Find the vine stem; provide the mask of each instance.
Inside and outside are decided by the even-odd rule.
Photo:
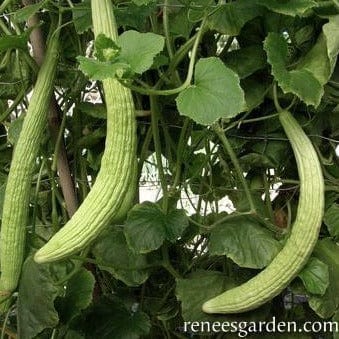
[[[233,165],[242,184],[250,207],[250,211],[252,214],[256,214],[256,210],[254,202],[248,185],[244,177],[240,164],[236,155],[229,141],[220,125],[214,125],[214,130],[219,138],[225,150],[229,156]]]
[[[151,122],[155,151],[158,170],[160,182],[163,194],[163,209],[166,214],[168,207],[168,189],[164,172],[164,169],[162,163],[161,141],[160,140],[159,127],[158,123],[159,119],[158,110],[158,105],[156,97],[150,95],[151,117]]]

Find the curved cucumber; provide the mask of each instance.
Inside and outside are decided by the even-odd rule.
[[[203,304],[203,311],[207,313],[237,313],[255,309],[270,300],[281,292],[296,276],[306,263],[317,241],[323,215],[324,205],[324,188],[323,177],[321,167],[316,153],[311,142],[298,123],[288,111],[282,111],[279,115],[280,121],[290,142],[297,162],[300,184],[300,194],[297,215],[293,225],[291,233],[284,247],[267,267],[256,276],[245,283],[239,286],[229,290]]]
[[[92,242],[105,227],[114,219],[121,216],[123,210],[133,195],[129,194],[131,185],[135,186],[136,138],[136,131],[135,110],[131,91],[123,86],[115,79],[108,79],[103,81],[103,85],[107,108],[107,134],[104,154],[101,163],[100,171],[90,192],[79,208],[66,225],[49,240],[41,249],[36,252],[34,259],[37,263],[50,262],[65,258],[83,249]],[[116,41],[118,35],[111,0],[92,0],[91,4],[94,33],[96,37],[102,33]]]
[[[47,122],[47,115],[54,84],[55,73],[58,59],[59,34],[57,30],[52,36],[48,44],[46,54],[35,84],[34,89],[18,140],[15,146],[10,171],[8,177],[6,188],[1,229],[1,267],[0,290],[0,299],[8,298],[16,288],[20,276],[22,263],[24,258],[24,252],[26,231],[28,210],[31,188],[31,184],[32,174],[36,165],[36,159]],[[1,303],[2,306],[7,303]]]

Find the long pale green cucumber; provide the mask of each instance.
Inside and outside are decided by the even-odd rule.
[[[311,142],[289,111],[283,111],[279,113],[280,121],[291,144],[297,164],[300,183],[300,191],[298,207],[296,218],[292,227],[292,231],[283,248],[268,266],[256,276],[245,283],[239,286],[229,290],[204,303],[202,307],[203,311],[207,313],[235,313],[247,311],[257,308],[279,294],[297,275],[306,263],[317,241],[323,215],[324,205],[324,185],[322,172],[318,157]]]
[[[121,214],[121,206],[130,203],[125,199],[130,190],[131,185],[135,186],[136,138],[136,131],[135,110],[131,91],[123,86],[115,79],[108,79],[103,81],[103,85],[107,109],[107,133],[104,154],[102,158],[100,171],[90,192],[76,212],[64,227],[60,230],[40,249],[35,253],[34,260],[39,263],[50,262],[62,259],[80,251],[90,244],[107,225],[113,219]],[[91,0],[94,35],[104,34],[116,42],[118,34],[111,0]]]
[[[49,40],[45,57],[37,78],[29,105],[19,137],[15,146],[9,174],[6,187],[1,227],[1,251],[0,304],[0,309],[6,309],[4,300],[10,296],[17,286],[24,257],[25,240],[26,232],[28,211],[31,188],[32,173],[36,165],[36,160],[41,142],[47,123],[47,117],[50,100],[53,91],[56,68],[58,57],[59,34],[56,30]]]

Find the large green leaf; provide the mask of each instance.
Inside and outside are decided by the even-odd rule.
[[[176,293],[177,299],[181,302],[182,314],[185,321],[218,321],[255,320],[263,319],[267,313],[267,307],[265,306],[255,310],[255,311],[237,315],[213,315],[207,314],[202,311],[202,304],[206,301],[220,294],[226,290],[234,287],[237,285],[231,279],[220,272],[199,270],[199,271],[194,272],[184,279],[177,279],[176,284]]]
[[[103,298],[88,311],[82,329],[86,334],[86,338],[119,339],[138,339],[143,335],[146,339],[151,326],[150,320],[147,315],[138,308],[138,304],[135,304],[128,308],[121,302],[105,298]]]
[[[329,284],[329,273],[328,266],[324,263],[315,257],[311,257],[306,265],[303,269],[298,275],[301,279],[305,287],[308,292],[313,294],[324,295]]]
[[[179,94],[176,100],[180,114],[187,116],[199,123],[205,125],[212,124],[220,118],[232,118],[244,110],[246,105],[243,91],[240,86],[240,81],[238,75],[224,65],[220,59],[211,56],[210,58],[200,59],[195,66],[194,84],[191,85]]]
[[[255,3],[255,1],[240,0],[219,5],[208,17],[207,23],[209,28],[217,31],[224,34],[235,36],[240,33],[242,27],[249,21],[258,16],[262,14],[263,8]]]
[[[329,61],[330,65],[330,74],[332,74],[337,60],[339,49],[339,15],[334,15],[336,16],[330,16],[329,18],[329,22],[323,26],[323,32],[326,39],[327,51]]]
[[[184,210],[172,210],[165,214],[158,205],[150,202],[144,202],[133,207],[128,214],[127,220],[124,229],[128,245],[135,251],[138,253],[146,253],[158,249],[166,239],[167,241],[174,242],[180,237],[188,225],[188,219]]]
[[[92,25],[91,6],[90,0],[85,0],[79,4],[75,4],[72,10],[73,23],[78,34],[81,34],[88,30]]]
[[[100,237],[94,245],[92,251],[97,261],[100,268],[109,272],[117,279],[122,281],[129,286],[136,286],[141,284],[149,277],[149,271],[147,268],[147,260],[145,256],[132,252],[127,245],[123,231],[115,228],[107,231]]]
[[[268,265],[281,249],[281,245],[274,237],[272,233],[257,222],[251,218],[243,216],[239,216],[219,224],[212,230],[209,243],[209,251],[211,255],[225,255],[233,260],[238,265],[242,267],[255,268],[262,268]]]
[[[66,293],[64,298],[60,302],[60,308],[59,306],[61,320],[65,323],[69,322],[91,304],[92,300],[92,296],[95,283],[95,278],[91,272],[83,268],[82,268],[67,281],[66,288]]]
[[[253,45],[251,46],[232,51],[226,54],[224,59],[225,65],[231,69],[238,74],[241,79],[245,78],[257,71],[266,67],[266,55],[264,51],[260,45]]]
[[[269,33],[264,43],[264,48],[267,54],[267,58],[272,70],[272,74],[277,81],[279,85],[285,93],[292,93],[296,95],[307,104],[318,106],[324,92],[323,87],[314,74],[307,69],[301,68],[289,71],[287,68],[287,63],[288,50],[287,43],[282,35],[275,33]]]
[[[338,237],[339,235],[339,205],[335,203],[334,202],[326,211],[324,217],[324,222],[326,225],[331,236]]]
[[[292,16],[301,16],[307,11],[317,6],[317,2],[313,0],[283,0],[285,1],[277,0],[254,0],[255,3],[258,4],[262,5],[266,7],[270,10],[279,13]]]
[[[133,72],[141,74],[142,73],[151,67],[155,56],[161,52],[164,46],[164,37],[153,33],[140,33],[134,30],[124,31],[124,33],[118,37],[117,43],[121,48],[121,53],[119,58],[121,62],[129,64]]]
[[[52,268],[50,264],[38,264],[34,262],[33,257],[28,257],[23,266],[19,287],[18,308],[19,337],[27,339],[33,338],[46,328],[53,328],[58,324],[59,320],[58,314],[54,306],[54,302],[56,298],[62,291],[62,286],[55,284]]]
[[[339,246],[330,239],[327,238],[317,242],[319,243],[316,245],[313,255],[319,259],[328,266],[329,274],[329,285],[324,295],[322,296],[309,296],[309,304],[312,309],[322,318],[328,318],[332,316],[338,308],[339,304],[339,260],[338,262],[339,254]]]

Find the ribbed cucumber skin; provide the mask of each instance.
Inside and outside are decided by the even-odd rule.
[[[298,169],[300,184],[300,191],[297,215],[293,225],[291,233],[284,247],[267,267],[257,275],[244,284],[229,290],[203,304],[203,311],[207,313],[237,313],[252,310],[264,304],[280,293],[297,275],[306,263],[317,241],[322,220],[324,208],[324,185],[322,172],[318,157],[312,143],[298,123],[289,111],[283,111],[279,113],[280,121],[291,144],[296,161]]]
[[[59,41],[58,34],[56,31],[48,44],[45,57],[37,78],[29,105],[18,140],[15,146],[10,169],[7,181],[3,210],[1,229],[1,263],[0,296],[4,297],[8,296],[16,289],[20,274],[24,255],[25,241],[28,211],[31,188],[32,173],[36,165],[36,160],[41,142],[47,123],[48,110],[53,89],[58,57],[58,51]]]
[[[77,211],[64,227],[59,231],[40,249],[35,253],[34,260],[39,263],[50,262],[65,258],[83,249],[92,242],[111,220],[121,215],[121,205],[128,205],[126,198],[131,186],[135,186],[136,144],[136,129],[135,110],[131,91],[123,86],[115,79],[108,79],[103,81],[103,85],[107,109],[107,133],[104,153],[102,158],[100,171],[90,192]],[[97,37],[101,32],[115,41],[118,35],[111,0],[91,0],[94,33]]]

